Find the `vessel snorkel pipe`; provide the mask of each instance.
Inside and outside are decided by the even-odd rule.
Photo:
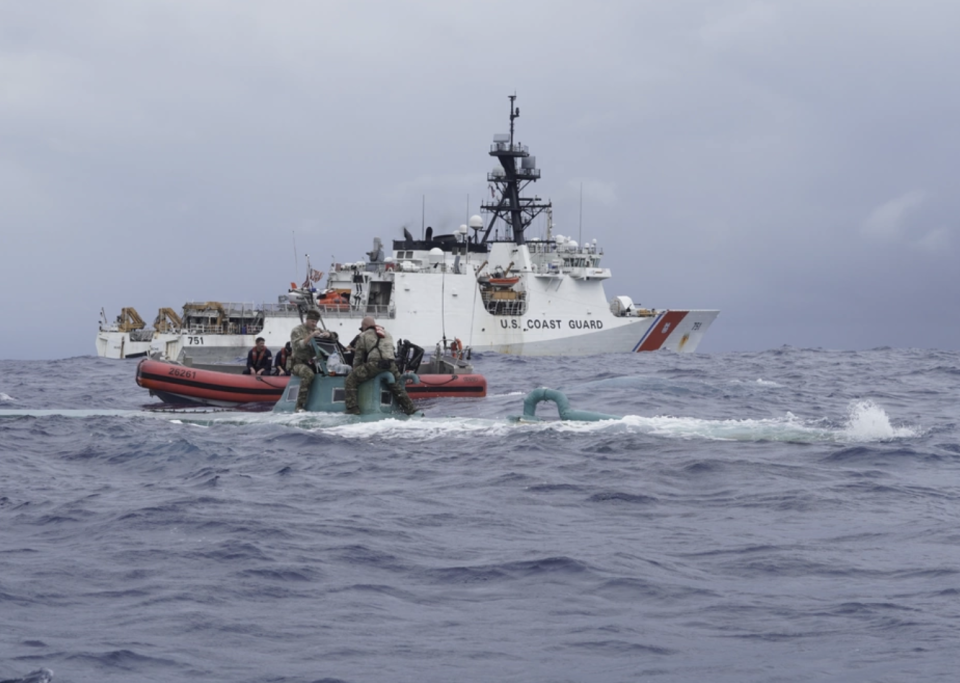
[[[536,407],[541,402],[551,401],[557,405],[560,420],[585,421],[620,420],[620,416],[611,415],[588,411],[584,411],[572,409],[566,396],[561,392],[557,390],[541,387],[530,392],[524,399],[524,413],[521,419],[529,421],[540,421],[536,416]]]

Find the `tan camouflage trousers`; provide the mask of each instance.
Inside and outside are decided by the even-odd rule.
[[[358,385],[375,377],[383,371],[377,361],[369,361],[353,369],[347,376],[345,382],[345,397],[346,409],[347,413],[359,414],[358,393]],[[406,392],[397,366],[395,362],[391,362],[391,368],[387,370],[393,374],[395,382],[388,386],[396,402],[405,413],[409,415],[416,412],[416,407]]]
[[[296,405],[296,409],[306,409],[307,401],[310,388],[316,374],[310,366],[302,363],[292,365],[291,374],[300,377],[300,385]]]

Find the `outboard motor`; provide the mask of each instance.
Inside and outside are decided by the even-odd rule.
[[[408,341],[401,339],[397,345],[396,361],[400,372],[416,373],[422,363],[424,352],[423,348]]]

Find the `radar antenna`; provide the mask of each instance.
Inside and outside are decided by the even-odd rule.
[[[536,167],[536,159],[530,155],[527,147],[515,141],[515,119],[520,116],[519,107],[515,106],[516,94],[508,96],[510,103],[510,131],[508,135],[495,135],[489,154],[499,160],[499,166],[489,173],[487,178],[494,196],[492,200],[481,205],[482,210],[492,214],[481,241],[486,243],[497,220],[501,219],[509,229],[511,240],[518,245],[525,243],[525,230],[540,213],[551,206],[549,202],[544,203],[537,197],[524,197],[520,194],[529,184],[539,179],[540,171]]]

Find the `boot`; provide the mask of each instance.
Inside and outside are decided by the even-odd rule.
[[[306,409],[306,405],[308,401],[309,395],[309,391],[304,391],[302,387],[298,393],[295,412],[304,412]]]

